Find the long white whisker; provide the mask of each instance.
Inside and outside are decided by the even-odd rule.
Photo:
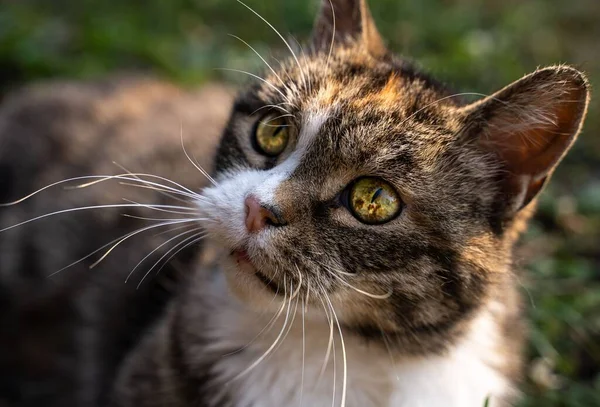
[[[190,233],[195,233],[202,229],[198,227],[196,228],[182,232],[173,237],[170,238],[155,248],[151,251],[138,262],[133,268],[125,279],[125,283],[127,283],[134,272],[144,261],[154,253],[167,244],[174,240],[184,236]]]
[[[273,350],[276,347],[284,333],[288,322],[291,309],[291,297],[287,302],[287,309],[285,319],[282,328],[280,332],[271,346],[253,363],[248,367],[234,377],[231,381],[236,380],[249,372],[253,369],[267,357]],[[286,304],[286,298],[284,295],[284,304]],[[293,290],[293,283],[290,288]],[[285,285],[285,277],[284,275],[284,287]]]
[[[283,337],[274,351],[277,351],[279,348],[283,343],[289,334],[289,333],[293,327],[293,324],[295,320],[297,313],[298,306],[299,304],[300,296],[298,296],[297,295],[293,313],[292,314],[292,318],[289,325]],[[293,296],[291,297],[290,298],[290,302],[295,297]]]
[[[345,344],[341,327],[334,308],[332,303],[326,293],[324,293],[326,301],[328,302],[337,326],[339,332],[342,349],[343,361],[343,375],[342,394],[341,398],[340,407],[345,407],[346,402],[347,388],[347,358]]]
[[[207,218],[155,218],[145,217],[134,215],[123,213],[125,214],[121,214],[121,216],[134,219],[150,221],[165,221],[176,220],[197,221],[207,221],[211,219]]]
[[[246,74],[252,77],[261,81],[266,84],[277,92],[283,97],[285,101],[290,102],[290,101],[286,95],[278,88],[270,82],[267,80],[259,76],[246,71],[237,69],[229,68],[215,68],[218,70],[230,71],[235,72]]]
[[[159,226],[172,225],[193,222],[195,220],[175,220],[173,221],[165,222],[157,225],[153,225],[140,229],[134,233],[128,235],[124,237],[117,242],[112,246],[95,262],[89,267],[91,269],[97,266],[101,262],[117,247],[122,243],[132,237],[146,230]]]
[[[356,287],[355,287],[333,272],[330,271],[331,275],[332,275],[339,281],[344,285],[350,288],[359,293],[371,298],[376,299],[387,299],[391,297],[393,293],[393,291],[391,288],[387,293],[383,294],[373,294],[360,289]]]
[[[192,160],[187,151],[185,147],[183,135],[183,125],[184,124],[180,123],[180,133],[182,149],[183,149],[185,155],[192,165],[211,182],[214,186],[218,186],[217,182],[212,178],[208,172],[204,170],[201,166]]]
[[[113,164],[117,166],[130,175],[132,175],[142,181],[147,183],[148,181],[139,178],[139,176],[143,176],[158,179],[170,183],[178,187],[183,191],[185,191],[195,196],[198,195],[190,189],[185,187],[182,185],[174,181],[164,177],[156,175],[144,173],[133,173],[123,166],[113,160]],[[164,184],[163,187],[167,187]]]
[[[400,125],[402,125],[422,111],[433,105],[434,105],[443,101],[449,99],[456,97],[465,96],[482,96],[484,97],[488,95],[474,92],[465,92],[463,93],[458,93],[446,96],[439,99],[426,105],[410,115],[401,122]]]
[[[49,217],[67,213],[69,213],[87,210],[117,208],[146,207],[150,209],[157,210],[161,210],[164,208],[172,208],[175,206],[169,205],[152,205],[152,206],[135,203],[136,204],[119,204],[99,205],[95,205],[61,210],[38,216],[30,219],[5,228],[0,229],[0,233],[4,232],[17,227],[39,220]],[[181,208],[183,209],[188,209],[190,208]],[[174,207],[176,208],[180,208],[182,207]]]
[[[155,183],[137,178],[130,178],[125,176],[130,175],[134,176],[138,175],[159,178],[167,181],[174,182],[165,178],[156,176],[149,174],[144,174],[140,173],[138,174],[128,173],[130,174],[106,175],[83,176],[70,178],[58,181],[45,186],[17,200],[7,203],[0,204],[0,207],[12,206],[20,203],[52,187],[75,181],[94,179],[94,181],[79,185],[67,187],[65,189],[75,189],[84,188],[103,182],[114,179],[137,181],[147,184],[155,185],[169,190],[173,192],[183,193],[182,192],[170,187],[161,184]],[[186,189],[192,197],[197,198],[197,194],[195,194],[191,191]]]
[[[158,275],[163,268],[179,253],[183,250],[196,243],[207,237],[206,236],[209,234],[201,234],[199,233],[195,239],[190,241],[186,243],[176,251],[167,258],[163,263],[161,267],[157,270],[156,275]],[[193,237],[187,238],[184,240],[187,241],[195,236],[191,236]],[[142,280],[138,286],[139,289],[139,287],[143,281],[143,278]],[[175,245],[179,247],[180,244]],[[144,278],[146,277],[145,275]]]
[[[129,182],[119,182],[120,185],[143,189],[147,189],[159,192],[168,197],[175,200],[188,204],[190,203],[190,199],[184,199],[174,195],[180,195],[196,199],[196,197],[193,197],[186,193],[182,192],[170,192],[169,190],[148,185],[142,185]]]
[[[268,104],[258,108],[249,115],[251,116],[255,114],[261,110],[267,108],[271,108],[278,109],[288,114],[292,115],[292,113],[288,110],[284,108],[279,105],[269,104]]]
[[[128,233],[105,244],[87,255],[52,273],[47,276],[47,278],[51,278],[53,276],[86,259],[90,257],[99,252],[105,248],[117,242],[125,237],[129,237],[147,230],[158,227],[171,225],[170,221],[162,224],[153,225]],[[183,225],[182,227],[190,226],[188,225]],[[178,228],[172,229],[174,230]],[[93,263],[96,264],[97,262]]]
[[[203,234],[202,231],[187,238],[186,238],[181,242],[177,243],[174,247],[170,249],[162,256],[158,260],[144,275],[135,289],[139,289],[142,284],[154,268],[159,265],[162,260],[175,250],[179,248],[176,252],[171,255],[163,265],[168,263],[174,256],[186,247],[199,241],[206,237],[206,234]],[[189,242],[189,245],[184,243]],[[161,267],[158,272],[163,268]],[[181,247],[179,246],[185,245],[185,246]]]
[[[328,343],[324,359],[318,378],[317,383],[321,381],[321,379],[324,374],[330,358],[333,344],[334,344],[334,338],[333,334],[334,330],[333,324],[333,320],[330,316],[321,295],[318,295],[318,297],[322,305],[325,312],[325,315],[329,323],[330,331]],[[317,290],[317,294],[320,292]]]
[[[332,13],[332,26],[333,26],[331,42],[328,56],[326,64],[326,70],[328,73],[330,65],[330,60],[333,53],[335,39],[336,29],[336,24],[335,9],[333,5],[332,0],[329,0],[330,5]]]
[[[240,0],[236,0],[248,9],[254,14],[258,17],[270,27],[280,38],[284,43],[292,55],[297,64],[303,78],[304,86],[306,86],[306,81],[303,70],[297,57],[289,43],[285,39],[279,32],[276,28],[257,12],[253,9]]]
[[[302,360],[301,379],[300,394],[300,398],[299,405],[302,406],[303,396],[304,381],[305,371],[305,356],[306,348],[305,325],[305,316],[306,300],[308,296],[308,291],[306,295],[303,299],[302,304]]]
[[[198,209],[196,208],[185,207],[179,206],[175,206],[171,205],[172,209],[186,210],[191,212],[186,212],[170,210],[161,208],[156,205],[150,204],[146,204],[131,200],[130,199],[122,198],[125,202],[132,204],[138,205],[138,207],[142,207],[154,210],[161,212],[165,212],[174,214],[191,215],[197,214]]]
[[[390,298],[393,293],[392,289],[388,292],[384,294],[375,294],[367,292],[358,288],[354,286],[349,283],[338,274],[341,274],[351,276],[355,276],[350,273],[346,273],[332,268],[320,262],[316,261],[315,262],[320,265],[328,271],[330,275],[334,277],[344,285],[354,290],[359,293],[371,298],[378,299],[386,299]]]
[[[257,50],[244,40],[237,36],[232,34],[228,34],[233,37],[237,39],[243,43],[253,51],[265,64],[273,74],[274,74],[281,84],[283,86],[291,93],[290,89],[281,78],[268,62],[267,62]]]

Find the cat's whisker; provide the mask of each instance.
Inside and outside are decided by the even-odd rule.
[[[133,268],[125,279],[125,283],[127,283],[132,275],[139,266],[149,257],[161,248],[169,243],[174,240],[182,237],[190,233],[195,233],[202,229],[200,227],[196,227],[196,228],[186,231],[180,233],[170,238],[155,248],[151,251],[138,262]]]
[[[102,176],[102,178],[93,181],[78,185],[65,187],[65,189],[81,189],[90,187],[105,181],[114,180],[129,181],[130,183],[119,182],[120,185],[132,186],[134,187],[143,188],[143,187],[157,191],[166,196],[172,199],[182,200],[180,198],[176,198],[171,194],[177,194],[190,197],[194,199],[198,199],[197,194],[181,191],[171,187],[162,184],[144,180],[136,176],[137,174],[130,173],[128,174],[122,174],[111,176]],[[141,185],[131,183],[132,182],[139,182]],[[126,175],[132,175],[135,178],[131,178]],[[182,201],[188,203],[190,201]]]
[[[193,222],[195,220],[174,220],[176,221],[171,221],[156,225],[152,225],[148,227],[140,229],[135,233],[126,236],[121,239],[113,245],[95,262],[88,267],[91,269],[95,268],[98,264],[102,262],[113,250],[125,241],[134,236],[138,234],[155,226],[172,225]]]
[[[201,231],[189,237],[178,243],[172,248],[168,250],[165,254],[158,259],[155,263],[144,275],[135,289],[139,289],[147,277],[156,266],[160,264],[160,262],[172,252],[176,250],[167,260],[163,265],[167,264],[170,260],[182,250],[187,247],[201,240],[207,236],[204,232],[199,228],[195,230],[201,230]],[[154,252],[167,243],[165,242],[152,251]],[[125,282],[126,283],[133,273],[134,269],[130,273],[127,278]],[[187,231],[176,236],[177,237],[182,237]],[[135,266],[138,267],[141,262]],[[162,266],[157,273],[162,269]]]
[[[271,108],[278,109],[285,113],[289,114],[293,114],[290,111],[280,106],[281,104],[285,104],[286,103],[281,103],[277,105],[271,104],[264,105],[253,111],[250,115],[251,116],[252,116],[261,110],[267,108]]]
[[[347,358],[344,338],[340,323],[332,303],[328,296],[326,292],[324,292],[325,299],[328,303],[336,323],[338,330],[340,338],[343,360],[343,372],[342,393],[341,398],[340,407],[345,407],[346,403],[347,389]]]
[[[485,97],[489,95],[475,92],[464,92],[462,93],[457,93],[440,98],[430,103],[419,109],[404,119],[400,124],[401,126],[424,110],[436,104],[449,99],[457,97],[466,96],[480,96]]]
[[[258,359],[245,369],[241,372],[236,375],[231,381],[235,381],[246,374],[252,370],[266,358],[273,350],[276,347],[284,333],[288,322],[291,309],[291,298],[286,302],[287,295],[287,291],[284,294],[283,306],[287,305],[287,309],[285,319],[282,327],[278,335],[272,344]],[[285,275],[284,277],[284,289],[286,286]],[[293,283],[291,283],[290,289],[293,290]]]
[[[182,229],[192,227],[196,225],[190,224],[184,224],[182,225],[168,229],[168,230],[153,234],[152,237],[156,237],[169,233]]]
[[[303,82],[306,88],[306,80],[304,72],[297,57],[289,43],[277,29],[261,15],[249,6],[240,0],[236,0],[241,4],[251,11],[254,14],[258,17],[270,27],[279,37],[284,43],[288,49],[291,53],[300,71]]]
[[[185,145],[183,135],[183,125],[184,124],[180,123],[180,131],[181,145],[184,153],[187,158],[194,167],[211,182],[214,186],[218,186],[218,184],[208,172],[201,167],[198,163],[193,161],[187,151],[185,147]]]
[[[326,72],[330,73],[329,72],[330,63],[331,57],[333,53],[335,40],[336,28],[336,23],[335,8],[333,4],[332,0],[329,0],[330,5],[332,13],[332,34],[331,41],[329,49],[329,51],[326,63]]]
[[[232,34],[228,34],[232,37],[235,38],[243,43],[255,53],[269,69],[275,76],[279,81],[282,86],[289,92],[292,93],[290,88],[284,82],[279,75],[272,67],[262,56],[257,50],[244,40],[237,36]]]
[[[356,276],[352,273],[348,273],[338,270],[334,269],[320,262],[316,261],[315,262],[320,265],[328,271],[330,275],[331,275],[344,285],[354,290],[359,293],[371,298],[378,299],[386,299],[390,298],[393,293],[393,289],[390,289],[387,293],[383,294],[373,294],[358,288],[349,283],[337,273],[350,276]]]
[[[299,304],[300,296],[296,296],[296,300],[293,313],[292,314],[292,318],[288,327],[284,335],[277,346],[274,351],[277,351],[281,346],[284,342],[287,337],[288,337],[289,333],[293,327],[297,313],[298,306]],[[290,297],[290,302],[293,298],[294,297]]]
[[[171,191],[167,189],[146,184],[146,183],[141,184],[137,184],[130,182],[124,182],[120,181],[119,185],[135,187],[136,188],[148,189],[159,192],[164,192],[169,198],[173,199],[189,204],[191,201],[174,196],[174,194],[183,196],[194,199],[198,199],[197,197],[191,194],[185,192],[181,192],[177,191],[178,192]]]
[[[151,185],[153,184],[149,181],[141,179],[138,175],[133,173],[128,169],[121,165],[113,161],[114,164],[143,184],[147,185]],[[167,189],[179,194],[184,194],[189,193],[189,196],[194,197],[196,194],[192,192],[185,192],[190,190],[185,188],[186,191],[180,191],[174,188],[163,185],[156,183],[156,186],[162,188]],[[179,198],[176,198],[168,192],[157,189],[158,192],[163,195],[173,199],[180,200]],[[165,180],[173,184],[178,185],[180,188],[185,189],[177,183],[173,181],[169,180],[165,178]],[[160,177],[156,176],[159,178],[163,178],[165,177]]]
[[[169,205],[148,205],[136,203],[132,203],[130,204],[116,204],[96,205],[73,208],[56,211],[35,217],[4,228],[0,229],[0,233],[43,219],[53,216],[87,210],[121,208],[130,208],[134,207],[136,208],[143,207],[159,211],[170,212],[166,209],[170,208],[191,209]],[[192,213],[182,213],[183,214],[194,214]],[[171,212],[174,213],[181,213],[179,212]]]
[[[297,290],[293,293],[291,298],[295,298],[298,294],[299,293],[302,286],[302,280],[303,282],[302,274],[299,269],[297,265],[295,265],[297,272],[298,270],[298,275],[299,281]]]
[[[324,359],[317,381],[317,383],[321,381],[327,367],[331,355],[332,347],[334,344],[334,338],[333,334],[334,332],[333,321],[329,314],[322,297],[320,294],[319,290],[317,290],[318,298],[322,304],[325,314],[327,320],[330,328],[329,338],[325,356],[324,355]]]
[[[335,343],[335,339],[333,335],[333,317],[330,312],[329,318],[331,329],[331,335],[333,351],[332,350],[333,371],[332,394],[332,407],[334,407],[336,398],[337,386],[337,364],[336,357],[337,353]],[[325,291],[323,288],[323,295],[325,295]]]
[[[277,127],[275,128],[284,127],[290,127],[290,125],[273,125],[269,123],[271,122],[281,118],[290,117],[295,117],[291,114],[285,114],[283,115],[277,116],[272,118],[270,117],[268,118],[268,122],[265,122],[261,121],[261,125],[262,124],[267,127]]]
[[[329,270],[331,275],[333,276],[340,282],[347,287],[348,287],[359,293],[371,298],[376,299],[387,299],[391,297],[393,293],[393,289],[390,288],[390,289],[387,293],[383,294],[373,294],[358,288],[345,281],[342,277],[338,276],[334,271]]]
[[[78,185],[65,187],[65,189],[77,189],[84,188],[103,182],[114,179],[119,179],[124,180],[135,181],[156,186],[167,189],[174,193],[182,193],[182,192],[168,186],[136,178],[132,179],[125,176],[129,175],[136,176],[138,175],[159,178],[167,181],[174,182],[165,178],[149,174],[137,173],[139,174],[129,173],[128,174],[108,175],[98,175],[74,177],[58,181],[47,185],[17,200],[7,203],[0,204],[0,207],[6,207],[15,205],[21,203],[46,190],[56,186],[71,182],[93,179],[93,181]],[[190,195],[196,198],[196,194],[191,191],[186,189]]]
[[[121,198],[126,202],[137,205],[138,207],[142,207],[162,212],[185,215],[191,215],[198,214],[198,208],[193,208],[180,206],[176,206],[170,205],[171,208],[167,209],[162,208],[152,204],[148,204],[142,203],[132,200],[125,198]],[[172,209],[179,209],[177,210],[170,210]],[[183,212],[185,211],[191,211],[189,212]]]
[[[190,189],[170,179],[160,176],[152,174],[144,173],[133,173],[123,166],[113,160],[113,163],[124,171],[128,174],[133,176],[137,179],[144,183],[149,183],[149,181],[144,180],[138,177],[143,176],[161,180],[169,183],[178,187],[183,191],[187,192],[195,197],[199,195]],[[161,186],[165,188],[170,188],[176,192],[176,189],[162,185],[158,184],[158,186]]]
[[[307,57],[305,52],[301,44],[297,39],[297,38],[292,35],[291,37],[297,45],[300,52],[301,59],[304,64],[306,68],[309,68],[309,65],[307,63]],[[308,81],[305,85],[307,88],[306,90],[308,94],[312,94],[312,83],[311,78],[310,71],[311,70],[307,69],[307,73]]]
[[[242,73],[248,75],[252,77],[261,81],[281,95],[284,100],[291,104],[291,103],[288,97],[277,87],[267,80],[255,74],[242,70],[230,68],[216,68],[217,70],[221,70]]]
[[[308,296],[308,286],[307,288],[307,292],[305,296],[302,301],[302,310],[301,308],[302,316],[302,357],[301,378],[300,391],[299,406],[302,406],[303,396],[304,381],[305,371],[305,359],[306,347],[305,324],[305,313]]]
[[[136,230],[137,231],[130,232],[111,241],[105,244],[99,248],[79,259],[56,271],[45,277],[50,278],[80,262],[85,260],[109,246],[122,239],[126,237],[130,237],[150,229],[157,228],[163,226],[167,226],[173,224],[170,222],[166,222],[161,224],[153,225]],[[161,233],[169,232],[173,230],[177,230],[179,228],[175,228]],[[188,227],[192,225],[184,225],[181,227]],[[97,262],[93,263],[96,264]]]
[[[156,274],[157,276],[160,272],[178,253],[194,244],[198,243],[199,242],[207,236],[207,234],[202,234],[204,235],[200,235],[195,239],[187,243],[172,254],[163,263],[161,267],[157,270]],[[144,281],[142,280],[140,283],[140,284]],[[139,287],[140,285],[138,285],[138,289]]]

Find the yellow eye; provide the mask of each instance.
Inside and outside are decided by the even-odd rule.
[[[256,125],[254,138],[255,146],[260,153],[269,156],[276,156],[282,153],[286,147],[289,141],[289,122],[279,115],[270,114],[264,117],[259,120]]]
[[[385,223],[391,220],[400,212],[402,203],[398,194],[390,184],[381,179],[373,177],[364,177],[358,179],[353,183],[349,192],[348,202],[350,210],[357,219],[364,223],[371,224],[378,224]]]

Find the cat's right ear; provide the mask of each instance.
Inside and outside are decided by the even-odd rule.
[[[502,191],[512,214],[528,204],[540,191],[557,165],[573,143],[579,132],[586,114],[589,97],[589,84],[584,75],[575,69],[567,66],[556,66],[539,70],[517,81],[492,95],[461,109],[464,122],[463,135],[468,141],[476,143],[483,151],[496,157],[500,165]]]
[[[333,47],[350,43],[356,43],[365,48],[373,57],[380,57],[387,54],[387,50],[381,37],[376,27],[370,11],[365,0],[322,0],[320,11],[315,23],[312,41],[313,49],[319,52],[328,52]]]

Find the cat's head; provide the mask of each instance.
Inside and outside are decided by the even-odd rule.
[[[421,351],[426,344],[436,347],[452,338],[510,272],[511,248],[529,215],[535,199],[580,130],[588,102],[588,85],[584,76],[573,68],[562,66],[541,69],[472,104],[466,104],[435,81],[388,52],[363,0],[324,0],[310,50],[266,71],[266,76],[238,97],[219,149],[216,163],[217,185],[202,191],[206,198],[199,204],[211,221],[207,227],[211,235],[228,249],[222,261],[233,290],[252,306],[267,306],[276,292],[279,299],[289,301],[293,293],[319,309],[333,307],[344,326],[369,336],[393,335],[408,351]]]

